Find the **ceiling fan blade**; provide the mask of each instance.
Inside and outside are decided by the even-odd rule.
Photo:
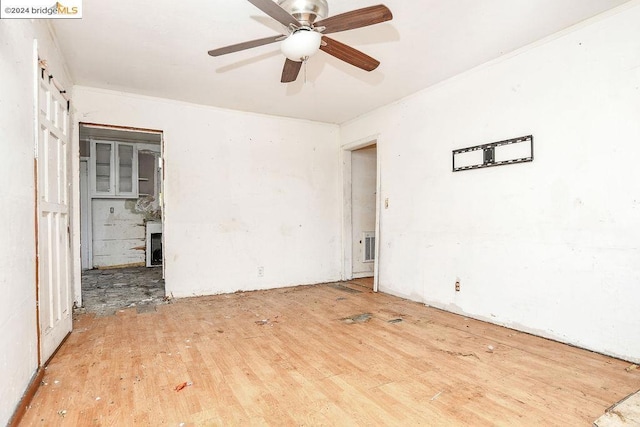
[[[358,50],[347,45],[325,36],[321,37],[324,43],[320,46],[321,50],[341,60],[366,71],[373,71],[379,66],[380,62]]]
[[[292,82],[296,80],[302,65],[302,62],[293,61],[288,59],[286,59],[283,69],[282,73],[281,82],[286,83]]]
[[[297,27],[301,27],[301,23],[280,6],[273,0],[247,0],[268,15],[285,26],[286,27],[293,25]]]
[[[208,51],[209,56],[219,56],[248,49],[272,43],[277,41],[286,36],[282,35],[276,35],[278,36],[273,36],[240,43]]]
[[[393,16],[390,10],[385,5],[378,5],[359,9],[330,17],[313,24],[316,27],[325,27],[324,34],[333,33],[353,29],[364,27],[391,20]]]

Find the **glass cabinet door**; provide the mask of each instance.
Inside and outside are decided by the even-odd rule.
[[[138,198],[138,167],[137,150],[135,144],[106,141],[91,141],[90,174],[92,197],[109,197]]]
[[[138,191],[137,162],[135,146],[131,144],[117,143],[117,157],[118,161],[117,174],[117,183],[116,194],[122,196],[130,196],[137,197]]]
[[[113,173],[113,160],[114,156],[113,149],[114,147],[112,142],[92,142],[92,158],[93,174],[92,172],[93,184],[92,189],[94,194],[99,195],[107,195],[114,194],[115,189],[113,185],[114,181]]]

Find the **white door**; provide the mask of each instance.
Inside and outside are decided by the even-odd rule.
[[[41,362],[48,360],[72,328],[72,284],[70,268],[71,252],[70,242],[69,199],[70,165],[69,122],[69,114],[67,102],[53,85],[45,72],[41,74],[39,81],[38,102],[37,179],[38,238],[38,305],[41,336],[40,340]]]

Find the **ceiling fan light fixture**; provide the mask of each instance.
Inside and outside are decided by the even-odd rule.
[[[393,16],[390,10],[382,4],[360,8],[329,17],[327,0],[247,0],[252,4],[286,28],[288,36],[280,35],[253,40],[207,51],[209,55],[215,57],[281,41],[281,50],[286,59],[281,76],[281,83],[289,83],[295,81],[304,63],[320,50],[346,63],[366,71],[373,71],[380,65],[379,61],[348,45],[328,37],[324,35],[366,27],[391,20]]]
[[[313,55],[318,52],[321,44],[321,34],[312,30],[303,28],[296,31],[281,43],[281,51],[287,58],[293,61],[300,62]]]

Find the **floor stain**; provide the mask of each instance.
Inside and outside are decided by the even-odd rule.
[[[353,294],[358,294],[362,293],[362,291],[350,288],[346,286],[338,284],[332,284],[331,287],[338,290]]]
[[[363,323],[367,322],[372,318],[372,314],[370,313],[364,313],[355,315],[352,316],[339,319],[345,323],[349,324],[356,323]]]

